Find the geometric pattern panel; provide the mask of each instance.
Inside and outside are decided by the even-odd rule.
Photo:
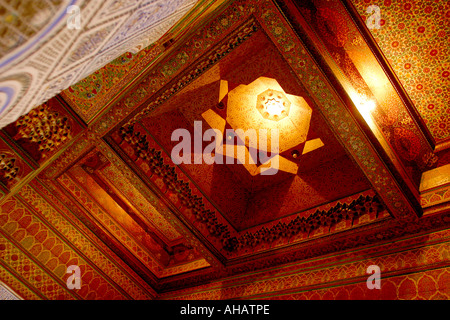
[[[65,90],[61,94],[67,102],[71,105],[74,110],[84,121],[89,122],[104,106],[104,99],[111,96],[121,79],[130,73],[133,68],[143,59],[151,59],[162,51],[161,46],[150,46],[135,54],[128,52],[115,59],[109,63],[91,74],[85,78],[70,86]]]
[[[122,288],[131,294],[136,299],[141,299],[146,298],[149,294],[154,295],[153,289],[138,276],[131,267],[121,260],[111,249],[108,245],[98,239],[97,235],[83,223],[78,219],[79,213],[73,208],[64,206],[68,203],[65,195],[58,190],[51,189],[33,180],[30,185],[22,188],[20,194],[36,211],[41,214],[57,228],[59,232],[64,232],[69,231],[64,235],[68,242],[72,243],[79,249],[81,254],[94,264],[103,274],[107,274],[116,283]]]
[[[134,281],[118,270],[114,263],[99,262],[102,258],[92,244],[90,249],[86,238],[67,220],[30,187],[24,187],[21,191],[21,197],[25,197],[29,201],[26,207],[18,198],[12,198],[1,205],[0,224],[0,232],[3,240],[0,249],[2,264],[18,272],[21,278],[37,290],[43,293],[46,298],[53,299],[127,299],[131,298],[140,299],[150,298],[150,294]],[[78,290],[69,290],[66,283],[69,276],[66,272],[69,265],[77,265],[80,269],[82,276],[82,287]],[[102,266],[103,270],[93,267],[93,261],[97,261],[94,265]],[[123,282],[126,294],[119,284],[114,281]],[[29,210],[27,206],[32,206],[36,211]],[[92,250],[90,254],[88,250]]]

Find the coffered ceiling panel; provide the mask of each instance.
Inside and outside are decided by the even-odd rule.
[[[172,140],[172,133],[178,129],[187,129],[190,133],[189,146],[192,145],[192,154],[188,156],[190,164],[181,163],[180,168],[199,189],[200,191],[237,230],[241,230],[299,212],[370,189],[370,184],[359,169],[348,157],[343,148],[333,136],[309,95],[265,33],[260,27],[251,37],[230,53],[225,58],[155,110],[155,114],[139,120],[141,131],[156,142],[168,156],[179,142]],[[236,159],[223,158],[224,164],[207,164],[202,160],[198,164],[195,158],[198,154],[193,150],[195,135],[199,135],[201,140],[205,131],[212,128],[216,129],[214,119],[224,120],[223,133],[225,135],[224,146],[229,142],[225,129],[234,130],[265,129],[269,131],[273,128],[279,128],[279,147],[280,157],[277,174],[267,175],[253,173],[248,158],[239,165]],[[286,93],[286,99],[291,105],[289,113],[286,118],[278,121],[264,119],[258,110],[257,95],[266,92],[267,88],[282,90]],[[303,99],[311,113],[310,117],[300,117],[305,119],[304,124],[295,118],[297,97]],[[306,142],[319,140],[323,145],[304,154]],[[300,126],[304,126],[304,133],[297,127],[288,127],[283,131],[282,124],[293,122]],[[227,82],[227,91],[220,100],[220,92],[224,82]],[[201,132],[195,132],[194,121],[201,123]],[[201,153],[210,142],[203,141],[201,147]],[[233,103],[236,103],[237,112],[233,113]],[[249,110],[241,110],[244,105]],[[258,164],[255,158],[255,170]],[[231,160],[234,164],[225,164]],[[292,169],[284,168],[291,165]]]

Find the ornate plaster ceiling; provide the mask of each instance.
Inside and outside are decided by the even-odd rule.
[[[142,49],[152,45],[156,51],[160,50],[156,42],[193,7],[196,1],[119,1],[113,0],[101,1],[68,0],[36,1],[0,1],[0,33],[2,37],[0,49],[0,127],[4,127],[32,109],[83,79],[116,58],[123,54],[129,58],[131,54],[144,55],[150,50],[139,53]],[[99,92],[101,87],[95,87]]]
[[[349,1],[223,1],[197,7],[172,38],[135,54],[123,55],[37,109],[0,131],[0,276],[27,298],[76,299],[146,299],[161,296],[170,297],[173,290],[190,297],[189,288],[196,285],[220,287],[222,279],[294,263],[310,268],[319,257],[325,265],[345,251],[410,241],[409,236],[448,227],[449,184],[441,175],[448,173],[448,158],[433,150],[434,146],[394,78],[385,69],[385,61],[377,59],[381,51],[377,51]],[[210,128],[233,129],[292,121],[292,126],[280,137],[283,147],[279,155],[296,166],[272,175],[258,174],[241,164],[195,163],[196,151],[188,153],[192,163],[175,164],[170,153],[177,142],[170,138],[175,129],[184,129],[195,137],[195,121],[202,122],[201,134]],[[83,290],[67,291],[65,269],[68,264],[80,265],[85,278]],[[263,112],[284,102],[285,114],[277,110],[278,117]],[[260,111],[258,105],[271,93],[280,94]],[[252,89],[258,82],[267,84],[260,90]],[[201,151],[209,144],[203,140]]]
[[[110,163],[99,151],[94,150],[89,153],[79,162],[58,179],[59,185],[77,200],[86,210],[86,219],[90,219],[133,254],[137,259],[137,263],[145,265],[158,279],[189,271],[210,266],[197,251],[189,246],[183,238],[172,226],[144,197],[136,188],[124,183],[126,179],[115,166]]]

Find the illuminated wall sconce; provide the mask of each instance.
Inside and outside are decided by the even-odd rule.
[[[357,92],[353,92],[349,95],[358,110],[366,122],[370,127],[372,130],[375,129],[375,124],[372,118],[372,112],[376,109],[376,105],[375,101],[372,100],[361,94],[355,93]]]
[[[368,100],[366,99],[365,101],[361,102],[359,108],[357,108],[361,111],[359,112],[371,114],[374,110],[375,110],[376,106],[375,102],[372,100]]]

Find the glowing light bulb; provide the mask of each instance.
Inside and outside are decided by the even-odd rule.
[[[362,116],[366,122],[373,131],[376,126],[372,118],[372,112],[376,109],[376,105],[375,101],[368,99],[365,95],[359,94],[353,91],[350,95],[355,105]]]
[[[270,99],[265,103],[266,111],[272,116],[280,116],[283,110],[284,110],[283,103],[274,99]]]
[[[290,102],[287,98],[284,93],[276,90],[268,89],[262,93],[257,96],[257,103],[256,108],[261,114],[263,118],[273,121],[278,121],[283,119],[289,115],[290,106]]]
[[[376,106],[375,102],[372,100],[367,100],[361,104],[363,109],[367,112],[371,112],[375,110]]]

